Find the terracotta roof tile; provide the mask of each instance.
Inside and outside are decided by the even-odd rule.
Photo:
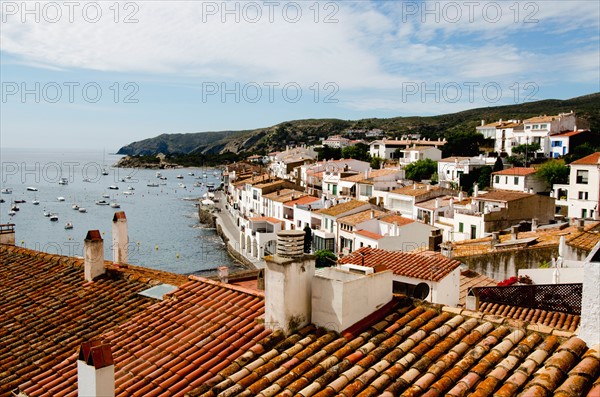
[[[338,223],[342,223],[350,225],[356,225],[371,219],[377,218],[385,214],[387,212],[376,210],[366,210],[353,214],[338,218],[337,221]]]
[[[363,206],[369,205],[369,203],[361,201],[355,200],[352,200],[332,206],[330,208],[326,208],[318,210],[317,213],[319,213],[331,216],[338,216],[342,215],[347,212]]]
[[[498,304],[487,302],[482,302],[479,307],[479,311],[483,313],[502,316],[540,324],[567,331],[574,332],[578,327],[580,320],[580,316],[537,309],[526,308],[514,306]]]
[[[523,176],[533,174],[537,172],[536,169],[528,167],[516,167],[512,168],[506,169],[499,171],[494,172],[491,174],[496,175],[500,175]]]
[[[146,309],[157,301],[137,294],[166,278],[173,284],[180,284],[186,276],[173,276],[163,272],[126,265],[119,266],[106,263],[107,274],[90,283],[86,283],[83,276],[83,260],[39,252],[17,247],[1,245],[0,250],[0,297],[0,369],[0,396],[5,396],[22,383],[33,395],[36,391],[55,391],[59,377],[51,377],[54,373],[49,369],[73,354],[81,342],[111,329]],[[68,367],[69,371],[63,372],[62,377],[71,374],[73,367]]]
[[[592,154],[580,159],[573,162],[570,164],[581,165],[596,165],[600,164],[600,152],[596,152]]]
[[[395,214],[391,214],[380,218],[380,221],[383,222],[391,224],[396,223],[400,226],[409,224],[415,222],[414,220]]]
[[[371,232],[367,230],[364,230],[360,229],[362,230],[358,230],[354,233],[371,239],[376,240],[382,239],[384,236],[377,233]]]
[[[373,267],[383,264],[395,274],[427,280],[439,281],[448,275],[455,269],[460,266],[460,262],[440,255],[432,255],[411,253],[407,253],[399,251],[389,251],[381,249],[376,249],[368,247],[363,247],[344,257],[338,261],[342,264],[348,263]]]

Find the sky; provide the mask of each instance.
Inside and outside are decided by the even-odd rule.
[[[352,120],[363,118],[445,114],[480,107],[514,104],[543,99],[566,99],[600,91],[600,1],[236,1],[11,1],[1,0],[0,79],[2,86],[0,116],[0,143],[1,147],[101,148],[114,152],[126,144],[166,133],[252,129],[303,118],[336,118]]]

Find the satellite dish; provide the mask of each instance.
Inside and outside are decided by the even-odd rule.
[[[429,285],[425,283],[420,283],[414,288],[413,295],[414,298],[423,300],[424,299],[429,295],[430,289]]]

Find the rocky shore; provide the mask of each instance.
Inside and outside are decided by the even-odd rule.
[[[156,169],[168,169],[183,168],[182,166],[174,163],[170,163],[166,161],[166,156],[163,154],[159,154],[155,156],[125,156],[118,161],[114,166],[118,168],[133,168]]]

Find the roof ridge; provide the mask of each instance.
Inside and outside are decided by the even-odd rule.
[[[218,281],[208,279],[200,276],[194,275],[190,275],[187,277],[191,280],[196,281],[215,286],[235,291],[240,292],[260,298],[264,299],[264,292],[261,292],[254,290],[241,286],[230,284],[225,283]]]

